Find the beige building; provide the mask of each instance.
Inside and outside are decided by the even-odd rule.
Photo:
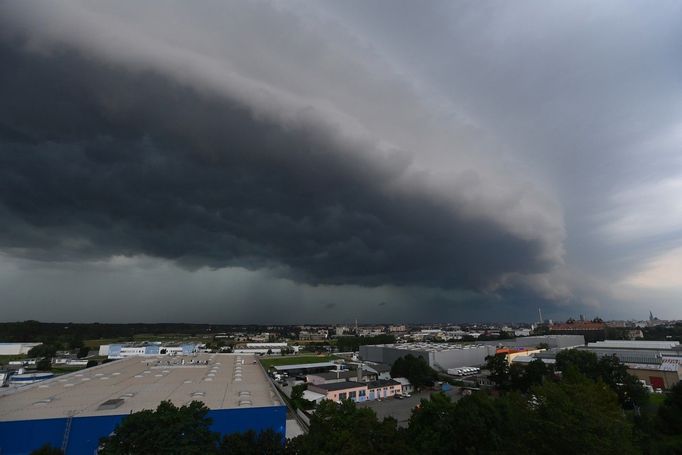
[[[682,378],[682,372],[681,367],[678,363],[670,362],[665,362],[659,365],[645,364],[627,364],[627,372],[639,379],[646,381],[647,384],[652,386],[654,389],[658,388],[666,390],[671,388],[679,382]]]

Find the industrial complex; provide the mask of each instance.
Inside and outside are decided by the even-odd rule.
[[[97,448],[101,437],[109,435],[123,416],[145,409],[155,409],[162,400],[169,400],[180,407],[195,400],[203,402],[210,410],[209,415],[213,421],[212,430],[226,433],[270,428],[285,435],[286,408],[253,355],[195,354],[157,357],[130,357],[19,388],[5,389],[0,398],[0,454],[25,454],[47,443],[69,454],[93,454]]]
[[[392,364],[399,358],[410,354],[416,357],[422,357],[433,368],[443,371],[452,368],[483,365],[487,357],[496,353],[496,346],[478,344],[462,345],[443,343],[402,343],[400,344],[366,345],[360,347],[360,357],[366,361],[387,364]]]

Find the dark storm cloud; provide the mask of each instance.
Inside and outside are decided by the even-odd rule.
[[[441,199],[420,191],[391,191],[387,182],[398,177],[408,163],[401,154],[389,155],[381,162],[364,160],[349,146],[327,139],[324,132],[301,126],[284,127],[259,116],[235,100],[183,86],[157,72],[128,70],[85,57],[68,47],[52,53],[23,52],[20,40],[3,43],[0,58],[7,71],[0,73],[0,206],[4,222],[0,227],[0,248],[15,255],[50,261],[105,258],[114,255],[145,255],[174,260],[188,268],[238,266],[254,269],[275,268],[299,281],[311,283],[379,285],[384,284],[484,288],[497,282],[504,273],[544,272],[552,265],[543,255],[543,242],[514,235],[490,218],[460,215]]]

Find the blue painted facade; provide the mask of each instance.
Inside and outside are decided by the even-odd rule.
[[[57,448],[61,448],[68,418],[4,421],[0,422],[0,455],[25,455],[47,443]],[[226,434],[250,430],[261,431],[270,428],[280,433],[284,438],[286,421],[286,406],[272,406],[270,407],[238,408],[232,409],[210,410],[207,415],[213,420],[211,430]],[[116,415],[112,416],[90,416],[73,418],[66,453],[68,455],[91,455],[95,453],[101,437],[108,436],[125,415]]]
[[[111,358],[120,356],[122,345],[120,344],[111,344],[109,347],[109,357]]]

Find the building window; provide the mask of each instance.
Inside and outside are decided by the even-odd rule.
[[[355,399],[356,397],[356,391],[350,391],[348,395],[350,399]]]
[[[366,391],[364,390],[360,390],[359,392],[359,396],[361,397],[365,397],[366,395]]]
[[[339,399],[342,400],[346,399],[347,395],[346,393],[339,393]]]

